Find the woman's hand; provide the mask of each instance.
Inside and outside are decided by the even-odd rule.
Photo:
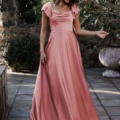
[[[96,31],[96,35],[99,36],[99,37],[104,39],[109,33],[108,33],[104,31]]]
[[[40,59],[42,64],[45,65],[47,61],[45,52],[40,52]]]

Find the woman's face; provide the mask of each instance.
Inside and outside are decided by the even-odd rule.
[[[70,0],[64,0],[65,3],[69,3]]]

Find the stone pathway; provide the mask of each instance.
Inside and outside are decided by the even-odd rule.
[[[120,77],[119,79],[111,78],[107,78],[102,76],[102,71],[105,71],[105,68],[87,68],[89,69],[85,69],[86,79],[89,88],[96,108],[99,116],[100,120],[120,120]],[[6,114],[4,120],[30,120],[29,115],[30,115],[30,111],[32,104],[32,100],[35,83],[37,74],[37,70],[36,70],[29,73],[23,73],[7,72],[8,94],[8,100],[9,106],[6,112]]]

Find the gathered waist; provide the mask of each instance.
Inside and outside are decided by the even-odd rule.
[[[55,30],[51,30],[51,32],[62,31],[74,32],[73,31],[73,30],[61,29],[57,29]]]

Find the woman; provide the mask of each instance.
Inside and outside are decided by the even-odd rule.
[[[86,36],[96,35],[104,39],[109,33],[102,31],[89,31],[81,29],[79,21],[79,13],[80,9],[77,6],[79,0],[55,0],[52,2],[48,2],[44,4],[41,10],[42,12],[42,24],[40,36],[40,63],[35,87],[33,97],[32,110],[31,108],[30,119],[33,120],[99,120],[89,89],[86,82],[85,77],[81,56],[79,45],[76,37],[73,31],[73,27],[76,34]],[[46,36],[48,19],[50,23],[51,32],[48,43],[44,51],[44,48]]]

